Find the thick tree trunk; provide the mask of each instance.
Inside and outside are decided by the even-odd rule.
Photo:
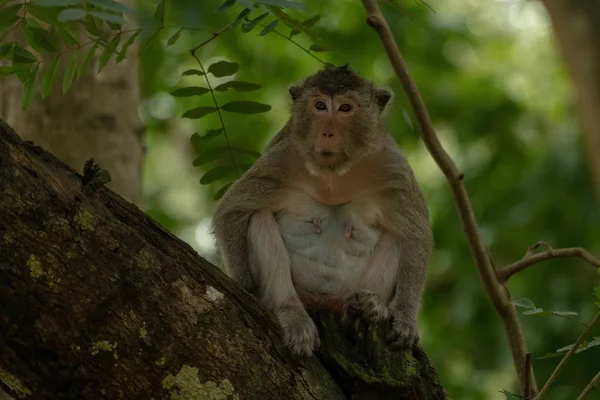
[[[39,93],[26,111],[22,110],[21,94],[23,85],[15,75],[0,80],[0,117],[15,129],[24,139],[32,141],[51,152],[80,173],[86,159],[93,158],[112,172],[112,182],[107,186],[130,201],[139,204],[141,199],[143,141],[142,134],[144,129],[138,113],[140,103],[137,43],[129,47],[127,59],[117,65],[111,60],[101,74],[97,74],[97,59],[89,65],[84,75],[63,96],[61,83],[70,54],[61,58],[58,78],[50,95],[43,102]],[[79,50],[79,60],[84,59],[91,46]],[[134,0],[125,0],[121,3],[134,7]],[[13,35],[22,35],[17,30]]]
[[[549,14],[558,43],[575,88],[580,121],[586,135],[588,154],[598,198],[600,199],[600,2],[596,0],[542,0]]]
[[[411,352],[391,352],[380,342],[377,327],[366,327],[360,322],[346,327],[331,316],[317,315],[324,342],[319,357],[299,362],[289,358],[279,339],[272,315],[216,268],[201,258],[187,245],[164,230],[134,206],[101,185],[103,175],[87,167],[83,177],[40,148],[22,141],[6,124],[0,122],[0,385],[17,399],[341,399],[446,399],[432,366],[419,348]]]

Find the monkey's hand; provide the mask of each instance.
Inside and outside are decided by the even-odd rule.
[[[389,311],[378,294],[365,290],[363,290],[350,296],[347,301],[346,308],[347,315],[352,318],[360,317],[369,323],[377,323],[385,321],[389,319]]]
[[[389,343],[390,347],[394,349],[406,349],[418,344],[419,340],[419,335],[417,327],[417,323],[415,319],[408,316],[401,310],[394,310],[392,313],[390,323],[390,332],[386,338],[386,342]]]
[[[300,307],[285,307],[277,311],[276,315],[283,331],[284,343],[296,357],[310,357],[313,353],[320,345],[319,333],[313,321],[304,309]]]
[[[386,342],[394,349],[410,348],[419,342],[419,338],[416,321],[408,316],[401,310],[394,310],[390,311],[377,293],[363,290],[354,294],[348,298],[346,306],[346,312],[349,317],[354,318],[360,317],[369,323],[377,323],[389,321],[390,331],[386,338]]]

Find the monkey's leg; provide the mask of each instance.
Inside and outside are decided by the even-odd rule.
[[[256,212],[251,218],[248,231],[249,257],[250,270],[256,283],[259,300],[274,312],[280,324],[284,334],[284,343],[297,356],[311,356],[313,352],[320,344],[317,328],[303,306],[292,282],[290,257],[280,234],[277,223],[273,215],[269,210]]]
[[[347,308],[347,312],[350,317],[360,317],[371,323],[375,323],[388,320],[391,316],[387,305],[393,296],[399,258],[398,246],[392,237],[384,234],[380,239],[371,255],[369,265],[362,275],[359,280],[359,291],[348,298]]]

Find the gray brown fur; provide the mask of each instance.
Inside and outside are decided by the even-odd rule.
[[[389,340],[392,346],[407,347],[418,342],[417,317],[426,279],[426,274],[433,243],[427,206],[410,167],[392,137],[383,127],[381,117],[391,97],[391,93],[372,84],[344,66],[339,68],[327,67],[289,90],[293,101],[291,118],[282,130],[274,137],[258,160],[224,195],[215,213],[213,227],[224,270],[275,313],[282,327],[286,343],[295,355],[310,356],[318,344],[318,335],[300,300],[300,281],[310,281],[313,277],[299,270],[292,259],[298,259],[297,253],[325,236],[304,236],[299,239],[279,233],[283,229],[305,229],[300,214],[319,209],[330,213],[330,226],[346,223],[346,218],[375,218],[371,214],[382,211],[377,220],[363,224],[356,222],[357,236],[368,231],[381,236],[377,244],[368,248],[369,255],[358,261],[359,265],[364,261],[367,266],[354,272],[361,278],[329,294],[345,298],[349,315],[358,315],[371,322],[390,321]],[[331,97],[348,95],[360,99],[355,111],[347,117],[340,117],[341,141],[336,149],[336,163],[320,168],[318,157],[313,154],[315,135],[331,126],[316,126],[311,116],[311,94],[318,93]],[[309,184],[323,179],[320,174],[328,177],[332,192],[323,197],[331,204],[320,204]],[[293,159],[306,160],[316,166],[311,176],[303,165]],[[368,242],[353,244],[349,242],[344,251],[354,251]],[[295,210],[285,208],[290,201],[301,198]],[[389,275],[393,286],[391,291],[385,288]],[[373,278],[363,288],[360,282],[368,281],[364,276]],[[355,203],[366,207],[353,209]],[[331,270],[339,275],[343,269]],[[342,193],[336,198],[335,189]],[[339,213],[350,217],[336,217]]]

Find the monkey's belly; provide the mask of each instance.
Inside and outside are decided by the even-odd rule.
[[[347,206],[328,207],[320,205],[319,207],[310,207],[310,211],[293,213],[283,211],[276,216],[280,232],[290,257],[293,283],[296,287],[308,292],[335,295],[349,295],[359,287],[361,278],[370,261],[370,256],[381,235],[379,231],[365,221],[363,216],[352,212]]]

